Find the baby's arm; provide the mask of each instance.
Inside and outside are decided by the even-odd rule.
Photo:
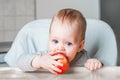
[[[39,55],[35,57],[34,59],[33,59],[31,64],[33,68],[39,69],[39,68],[44,68],[44,69],[47,69],[48,71],[52,72],[52,73],[57,74],[55,71],[57,71],[57,72],[61,72],[61,70],[59,68],[56,67],[58,64],[59,66],[63,66],[63,64],[61,64],[60,62],[56,61],[56,59],[61,58],[62,56],[57,56],[57,55],[56,56],[52,56],[48,54],[45,54],[45,55]],[[56,66],[55,65],[56,65]]]
[[[85,67],[91,71],[93,71],[99,69],[103,66],[101,62],[99,60],[95,59],[88,59],[84,65]]]

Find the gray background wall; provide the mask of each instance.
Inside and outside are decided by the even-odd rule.
[[[56,12],[62,8],[71,7],[71,8],[75,8],[79,10],[81,10],[82,13],[86,15],[84,16],[88,18],[93,18],[98,19],[100,18],[99,1],[100,0],[90,0],[92,1],[84,0],[0,0],[0,42],[4,42],[13,41],[15,39],[16,35],[21,28],[26,24],[31,21],[35,19],[46,18],[51,18]]]
[[[34,5],[35,7],[34,2],[34,0],[0,0],[0,42],[4,42],[13,41],[15,37],[18,32],[23,26],[24,25],[32,20],[36,19],[35,18],[34,14],[35,15],[34,7],[35,9]]]
[[[120,51],[120,0],[101,0],[101,19],[108,23],[110,26],[111,24],[111,26],[115,33],[117,41],[118,51],[118,64],[120,67],[120,53],[119,55]]]
[[[86,18],[91,18],[100,19],[100,0],[36,0],[36,17],[37,19],[42,18],[50,18],[59,10],[63,8],[74,8],[79,10],[83,13]]]

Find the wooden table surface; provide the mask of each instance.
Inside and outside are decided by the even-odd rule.
[[[120,80],[120,67],[105,67],[100,69],[96,71],[90,72],[92,71],[87,70],[86,68],[80,67],[74,67],[70,68],[70,69],[67,73],[60,75],[56,75],[44,70],[40,70],[35,72],[24,72],[17,68],[5,67],[0,67],[0,80]]]

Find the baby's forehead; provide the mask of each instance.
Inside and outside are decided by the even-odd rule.
[[[78,24],[80,23],[76,20],[75,20],[71,22],[71,20],[67,19],[62,20],[64,19],[62,19],[57,18],[53,19],[53,20],[51,24],[56,24],[56,23],[60,25],[67,25],[69,27],[76,28],[80,28],[81,24]]]
[[[81,32],[83,31],[79,30],[79,28],[74,25],[71,25],[73,26],[66,24],[68,25],[65,24],[60,25],[62,26],[53,26],[51,29],[51,33],[54,34],[59,33],[60,34],[64,34],[64,35],[66,38],[68,35],[72,37],[74,36],[77,37],[83,33]],[[67,26],[64,26],[65,25]],[[66,36],[66,35],[67,35],[67,36]]]
[[[50,26],[53,27],[53,25],[54,25],[54,29],[56,26],[56,30],[58,26],[59,27],[62,29],[64,29],[71,30],[73,32],[77,32],[79,34],[83,33],[82,32],[82,28],[83,28],[81,24],[80,24],[76,21],[70,22],[69,20],[65,20],[63,21],[60,19],[57,18],[53,20],[52,24],[54,24],[52,25]]]

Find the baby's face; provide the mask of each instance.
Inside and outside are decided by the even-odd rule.
[[[77,32],[76,29],[75,29],[66,23],[63,23],[63,24],[56,20],[57,21],[54,21],[51,27],[50,33],[49,36],[49,51],[54,52],[52,53],[61,52],[63,53],[68,57],[69,61],[72,61],[74,58],[77,52],[81,51],[82,49],[82,44],[80,40],[80,38],[81,37],[77,36],[81,34]]]

